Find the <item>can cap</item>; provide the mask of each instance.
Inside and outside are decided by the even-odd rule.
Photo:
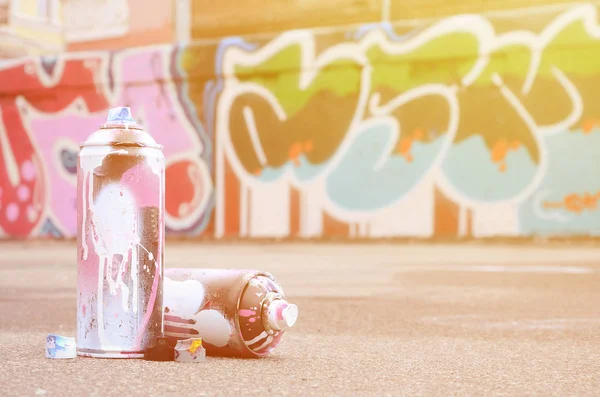
[[[119,106],[109,110],[106,121],[101,127],[103,129],[118,128],[140,130],[144,129],[134,120],[132,114],[131,108],[126,106]]]
[[[81,147],[90,146],[104,146],[108,145],[121,146],[148,147],[162,150],[163,146],[158,144],[149,133],[147,133],[134,119],[130,107],[120,106],[109,110],[105,124],[101,125],[100,129],[90,135],[86,141],[81,144]]]
[[[135,120],[133,119],[130,107],[120,106],[122,107],[117,107],[109,110],[107,119],[107,123],[114,122],[120,122],[135,123]]]
[[[76,343],[75,338],[71,337],[66,337],[54,334],[49,334],[46,338],[45,354],[46,358],[59,359],[65,359],[76,358],[77,355],[76,350]]]
[[[202,345],[202,338],[191,338],[189,339],[181,340],[177,341],[175,348],[175,362],[200,362],[205,361],[206,357],[206,351]]]
[[[297,320],[299,312],[297,305],[288,303],[285,299],[275,299],[267,306],[267,321],[270,328],[277,331],[285,330],[294,326]]]

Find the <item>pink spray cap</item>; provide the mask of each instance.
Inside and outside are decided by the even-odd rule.
[[[294,326],[297,320],[299,312],[297,305],[288,303],[285,299],[275,299],[267,306],[267,322],[270,328],[276,331],[281,331]]]

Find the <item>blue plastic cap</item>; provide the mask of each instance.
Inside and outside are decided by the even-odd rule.
[[[121,122],[136,123],[132,116],[130,107],[115,107],[117,108],[110,109],[108,113],[107,123],[114,122]]]

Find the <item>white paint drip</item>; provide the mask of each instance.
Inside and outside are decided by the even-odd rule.
[[[131,262],[130,266],[131,268],[130,272],[132,281],[132,286],[134,293],[132,296],[132,304],[133,312],[137,313],[138,309],[138,305],[139,299],[138,293],[135,293],[139,290],[138,269],[138,260],[137,249],[131,248]],[[149,259],[152,260],[151,256],[149,255]],[[125,256],[122,260],[125,261]],[[121,271],[119,274],[122,275]]]
[[[231,326],[228,320],[224,318],[223,314],[217,310],[210,309],[206,310],[202,310],[194,316],[196,322],[193,328],[197,331],[199,336],[208,343],[218,347],[222,347],[226,346],[230,338],[231,332]]]
[[[105,346],[110,345],[104,333],[103,306],[104,299],[103,295],[104,283],[105,276],[104,275],[104,269],[107,258],[100,257],[99,260],[98,286],[96,303],[97,309],[97,325],[99,341],[101,346]]]
[[[458,236],[463,237],[467,235],[468,227],[468,208],[462,205],[459,205],[458,224]]]
[[[266,155],[263,149],[257,129],[253,111],[249,106],[245,106],[242,111],[244,119],[246,123],[253,148],[258,159],[260,163],[263,167],[267,164],[267,160]]]
[[[153,253],[149,252],[145,247],[138,242],[139,247],[143,249],[147,253],[149,261],[150,260],[154,260],[154,256]]]
[[[192,279],[181,281],[175,281],[165,276],[164,285],[164,294],[163,299],[164,309],[168,308],[168,314],[186,320],[194,320],[193,324],[168,321],[163,322],[167,326],[177,327],[197,331],[197,335],[207,342],[217,347],[221,347],[226,346],[229,341],[231,334],[231,327],[230,323],[223,315],[220,311],[209,309],[199,311],[204,303],[205,293],[205,289],[201,282]],[[177,337],[185,337],[187,338],[197,336],[192,334],[167,332],[166,335]]]
[[[81,195],[83,199],[83,212],[81,229],[82,233],[83,260],[87,260],[88,256],[87,236],[88,230],[86,231],[88,206],[90,213],[93,209],[93,173],[96,168],[102,165],[105,157],[110,151],[110,148],[106,147],[88,147],[83,150],[91,152],[90,154],[81,153],[79,157],[79,163],[83,176],[83,185]],[[94,235],[92,232],[92,240],[94,240]]]
[[[87,174],[87,204],[89,208],[90,214],[93,210],[93,171],[85,173]],[[83,240],[87,240],[87,233],[91,231],[91,225],[89,230],[85,230],[86,223],[82,227],[84,231],[84,235],[82,237]],[[95,233],[91,233],[92,241],[94,243],[96,239]],[[87,241],[86,244],[86,250],[84,259],[87,260]],[[82,192],[82,195],[85,196],[85,192]]]
[[[165,276],[163,288],[163,307],[169,309],[168,314],[184,319],[192,319],[194,315],[202,306],[204,302],[205,293],[205,289],[202,283],[192,279],[183,281],[175,281]]]
[[[117,289],[121,290],[121,299],[123,311],[128,312],[129,308],[129,289],[123,280],[123,276],[130,254],[139,240],[137,233],[137,215],[135,198],[126,188],[118,184],[112,184],[105,187],[97,196],[92,215],[92,220],[101,242],[98,252],[99,255],[107,255],[108,261],[106,279],[110,288],[110,292],[113,296],[117,294]],[[116,282],[113,278],[113,263],[117,254],[121,256]],[[138,291],[134,290],[132,295],[137,295]]]
[[[240,186],[239,212],[239,236],[243,238],[248,236],[249,224],[248,226],[249,220],[248,214],[249,212],[249,188],[245,184],[241,183]]]
[[[81,195],[83,201],[82,206],[82,210],[81,241],[83,252],[83,261],[87,260],[88,256],[87,236],[87,232],[85,228],[87,224],[87,213],[88,209],[87,198],[87,191],[91,190],[88,186],[89,173],[84,173],[83,178],[83,183]]]
[[[97,303],[98,334],[101,345],[109,345],[105,335],[103,315],[104,292],[104,282],[108,284],[110,293],[114,296],[120,290],[121,305],[123,312],[128,313],[131,308],[134,313],[138,312],[139,297],[138,256],[136,246],[141,247],[147,253],[149,260],[154,261],[154,256],[140,242],[138,231],[138,213],[137,204],[132,194],[124,187],[117,183],[106,186],[98,195],[95,204],[93,198],[93,177],[95,168],[101,165],[107,154],[128,154],[125,149],[113,150],[109,147],[85,148],[92,153],[80,157],[80,165],[84,178],[81,196],[83,200],[82,237],[83,259],[87,261],[88,257],[87,235],[91,232],[91,239],[99,259]],[[130,266],[130,273],[133,291],[131,291],[123,279],[128,261]],[[116,282],[113,276],[113,262],[117,255],[121,255]],[[91,216],[90,231],[86,230],[88,206]]]
[[[146,164],[150,167],[152,172],[160,178],[162,173],[163,168],[161,159],[157,157],[146,157]]]

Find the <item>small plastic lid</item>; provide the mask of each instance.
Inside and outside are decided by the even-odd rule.
[[[288,303],[285,299],[275,299],[269,305],[267,311],[267,320],[268,324],[273,330],[280,331],[294,326],[297,320],[299,312],[297,305]]]
[[[86,141],[80,145],[81,147],[90,146],[102,146],[113,145],[126,146],[145,147],[162,149],[163,147],[157,143],[149,133],[145,132],[141,126],[137,124],[132,115],[130,107],[121,106],[113,108],[108,111],[108,116],[105,124],[101,125],[99,130],[91,134]]]
[[[67,337],[55,334],[49,334],[46,339],[46,343],[45,354],[46,358],[57,359],[68,359],[77,357],[76,348],[76,343],[75,338],[71,337]]]
[[[119,122],[117,121],[125,122],[129,122],[136,123],[132,116],[130,107],[120,106],[122,107],[117,107],[110,109],[108,113],[107,122]]]
[[[104,129],[120,127],[138,129],[143,129],[135,120],[132,115],[131,108],[124,106],[120,106],[111,109],[108,111],[108,115],[105,124],[100,127]]]

